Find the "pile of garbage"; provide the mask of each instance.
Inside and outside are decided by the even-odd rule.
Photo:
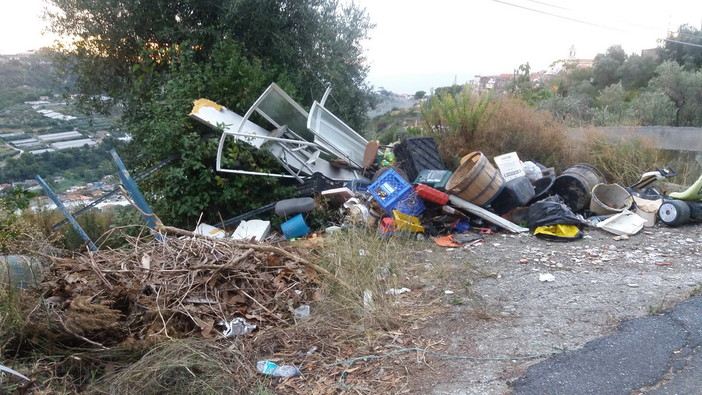
[[[575,240],[583,237],[583,228],[596,227],[622,237],[634,235],[646,226],[653,226],[660,221],[670,226],[677,226],[697,216],[699,195],[691,192],[665,195],[653,187],[655,181],[677,175],[670,167],[644,173],[639,182],[630,186],[608,183],[601,171],[594,166],[584,163],[574,164],[559,174],[535,161],[522,161],[516,152],[496,156],[491,160],[481,152],[473,152],[462,158],[459,167],[452,171],[445,168],[432,137],[412,137],[394,146],[379,150],[376,142],[375,170],[371,178],[360,178],[340,184],[328,179],[314,192],[342,215],[341,223],[326,228],[327,233],[357,225],[376,229],[381,237],[417,233],[433,238],[438,245],[455,246],[479,242],[483,234],[504,231],[515,233],[528,232],[538,237],[560,241]],[[317,200],[313,197],[298,197],[277,202],[268,207],[286,220],[279,229],[286,239],[293,240],[315,232],[306,222],[306,215],[315,209]],[[251,216],[242,215],[232,238],[264,240],[271,232],[270,222],[261,219],[245,220],[261,213],[252,211]],[[213,228],[218,237],[225,237],[224,230]]]
[[[261,95],[243,117],[223,106],[205,98],[194,101],[190,117],[222,132],[218,149],[216,170],[236,174],[258,174],[225,167],[222,153],[227,139],[234,139],[268,151],[279,161],[288,174],[259,173],[264,176],[293,178],[304,185],[313,184],[315,193],[331,200],[347,216],[341,227],[359,223],[378,228],[382,235],[387,236],[400,232],[421,233],[433,236],[463,234],[472,227],[484,232],[502,229],[512,232],[529,231],[537,236],[560,240],[579,239],[582,227],[595,226],[622,236],[634,235],[644,226],[652,226],[659,220],[674,227],[702,216],[698,203],[702,198],[700,181],[683,193],[666,196],[651,187],[656,180],[676,175],[668,168],[642,174],[641,181],[631,186],[609,184],[598,169],[587,163],[574,164],[559,175],[535,161],[521,161],[516,151],[489,159],[482,152],[473,152],[463,158],[459,167],[451,171],[445,167],[432,137],[410,137],[392,146],[381,147],[379,141],[368,141],[323,106],[330,92],[330,86],[320,101],[313,102],[308,113],[274,82]],[[315,206],[314,201],[309,198],[274,203],[225,222],[223,226],[238,226],[233,238],[266,238],[271,230],[268,222],[246,222],[273,209],[287,219],[280,230],[288,240],[301,237],[311,232],[304,218]],[[206,228],[218,237],[226,237],[223,230]],[[252,118],[252,114],[262,115],[265,121]],[[472,237],[458,236],[464,242]]]

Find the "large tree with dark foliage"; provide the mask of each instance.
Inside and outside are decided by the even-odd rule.
[[[694,27],[687,25],[681,25],[675,33],[671,33],[665,41],[663,53],[663,59],[678,62],[686,71],[694,71],[699,70],[702,66],[702,32]]]
[[[84,111],[108,111],[115,105],[124,106],[124,121],[133,138],[130,166],[152,164],[175,153],[180,155],[179,162],[163,170],[145,190],[161,198],[156,210],[163,218],[180,223],[197,218],[203,211],[215,218],[251,209],[272,199],[265,192],[277,191],[277,180],[214,174],[215,133],[187,117],[194,99],[205,97],[242,114],[270,82],[276,82],[305,107],[320,99],[327,85],[331,84],[333,91],[328,107],[353,127],[361,128],[373,99],[365,80],[367,72],[361,44],[371,26],[365,11],[353,4],[343,5],[336,0],[154,0],[147,2],[136,0],[50,0],[60,11],[51,15],[53,30],[63,35],[77,38],[74,45],[62,48],[61,62],[64,71],[77,75],[76,85]]]

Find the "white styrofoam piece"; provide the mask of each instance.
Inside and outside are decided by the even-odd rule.
[[[253,239],[257,241],[260,241],[267,237],[270,233],[271,227],[270,221],[257,220],[241,221],[231,237],[232,239],[239,240],[249,240]]]

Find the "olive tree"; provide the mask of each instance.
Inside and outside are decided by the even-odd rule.
[[[214,157],[217,134],[187,117],[194,100],[205,96],[242,115],[269,83],[276,82],[304,106],[319,100],[329,84],[333,90],[327,106],[351,126],[360,129],[372,104],[371,88],[365,84],[367,70],[361,44],[371,26],[364,9],[334,0],[229,0],[213,1],[191,0],[49,0],[56,11],[50,14],[52,31],[74,39],[73,44],[60,47],[59,63],[67,74],[75,75],[75,91],[84,112],[108,112],[118,105],[123,108],[125,126],[133,138],[127,158],[129,167],[147,166],[176,153],[181,158],[158,173],[144,189],[157,203],[157,213],[176,223],[192,222],[204,211],[206,220],[242,212],[275,198],[278,182],[214,173]],[[230,147],[242,164],[253,163],[238,157],[242,155],[263,155]],[[270,161],[263,160],[264,166],[276,166]]]

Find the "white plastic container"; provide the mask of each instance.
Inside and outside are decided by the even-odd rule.
[[[250,220],[248,221],[241,221],[237,228],[232,235],[231,238],[237,240],[251,240],[260,241],[266,238],[270,234],[271,226],[270,221],[256,220]]]

